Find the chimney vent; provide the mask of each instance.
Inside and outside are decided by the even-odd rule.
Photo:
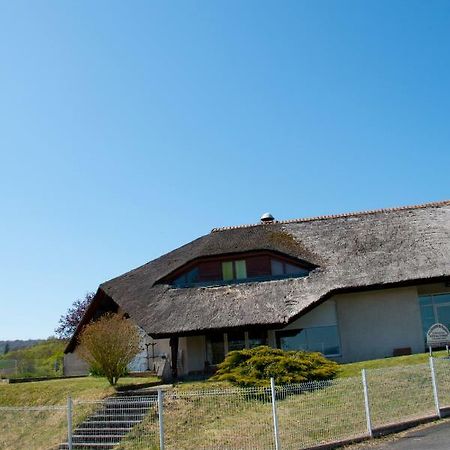
[[[265,224],[272,223],[275,221],[274,217],[269,213],[264,213],[261,217],[260,219],[261,223]]]

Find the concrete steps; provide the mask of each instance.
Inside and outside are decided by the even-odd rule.
[[[130,394],[126,395],[122,394],[118,396],[108,398],[98,404],[98,407],[80,424],[76,428],[73,432],[72,439],[72,450],[107,450],[114,449],[120,442],[132,429],[143,421],[149,414],[155,416],[151,418],[157,421],[156,394],[149,393],[138,397]],[[68,443],[63,443],[58,446],[59,450],[69,450]],[[78,405],[74,403],[74,412]],[[80,405],[88,405],[88,403]]]

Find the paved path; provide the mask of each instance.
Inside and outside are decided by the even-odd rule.
[[[362,450],[366,449],[375,450],[450,450],[450,422],[445,422],[434,425],[415,431],[406,432],[401,438],[393,441],[381,443],[378,445],[373,441],[371,445],[359,447]]]

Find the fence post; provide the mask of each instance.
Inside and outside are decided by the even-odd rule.
[[[72,436],[72,423],[73,407],[73,403],[72,398],[68,395],[67,402],[67,430],[68,446],[68,450],[72,450],[73,449]]]
[[[158,392],[157,390],[158,396],[158,407],[159,429],[159,434],[160,450],[164,450],[164,420],[163,399],[163,392],[161,388],[158,388]]]
[[[434,358],[430,357],[429,359],[430,367],[432,382],[434,400],[436,411],[436,412],[439,418],[441,418],[441,412],[439,403],[439,399],[437,386],[435,370],[434,362]]]
[[[271,391],[272,403],[272,411],[274,428],[275,446],[275,450],[281,450],[279,436],[278,421],[276,403],[276,396],[274,378],[272,378],[274,377],[270,378]]]
[[[372,423],[371,419],[370,406],[368,388],[367,380],[366,375],[366,370],[362,368],[361,374],[362,372],[362,379],[364,395],[365,409],[367,428],[368,433],[371,438],[373,437]]]

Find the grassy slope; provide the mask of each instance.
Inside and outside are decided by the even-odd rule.
[[[284,448],[293,449],[366,434],[363,393],[360,372],[362,368],[368,369],[368,379],[371,398],[372,418],[374,427],[434,413],[434,408],[427,354],[420,354],[341,365],[339,377],[331,386],[311,392],[289,396],[278,401],[279,422]],[[227,388],[229,384],[205,381],[178,383],[177,390],[182,395],[166,396],[165,423],[167,448],[181,450],[215,448],[225,444],[231,447],[262,449],[268,447],[271,442],[271,424],[270,405],[260,401],[238,399],[236,395],[210,396],[189,396],[189,391]],[[446,352],[436,352],[436,368],[442,405],[450,405],[450,365],[448,360],[443,358]],[[125,449],[145,448],[144,439],[129,437],[130,445],[121,447]],[[148,423],[147,438],[155,433],[154,424]]]
[[[0,421],[2,428],[0,435],[0,449],[5,450],[15,450],[19,449],[36,450],[49,450],[65,440],[66,432],[66,413],[65,409],[50,408],[41,410],[35,410],[28,408],[18,410],[1,407],[30,407],[44,406],[48,407],[66,404],[68,395],[75,399],[74,410],[74,424],[85,416],[87,405],[77,405],[76,401],[82,400],[95,401],[114,394],[115,390],[102,378],[87,377],[85,378],[66,379],[14,384],[0,384]],[[118,386],[132,385],[135,387],[156,381],[156,378],[124,378],[119,380]],[[96,405],[92,405],[87,408],[92,409]]]
[[[339,378],[331,387],[308,393],[288,397],[278,403],[280,427],[286,448],[296,448],[365,432],[365,422],[360,374],[362,368],[368,369],[374,426],[434,411],[429,374],[427,353],[409,356],[383,359],[343,365]],[[234,396],[190,397],[188,391],[195,389],[220,389],[231,385],[217,382],[188,382],[177,385],[188,397],[166,395],[165,421],[167,446],[169,450],[176,449],[209,448],[227,443],[231,446],[236,443],[244,448],[266,448],[271,438],[271,425],[270,404],[255,400],[239,400]],[[95,400],[112,394],[114,390],[101,378],[86,378],[11,385],[0,385],[0,405],[63,405],[69,392],[73,398]],[[0,448],[10,450],[24,447],[34,450],[48,448],[64,439],[65,429],[65,410],[34,413],[14,412],[8,413],[0,411],[0,423],[4,424],[7,431],[0,436]],[[157,440],[155,418],[149,416],[148,421],[125,440],[119,448],[150,449]],[[444,359],[440,359],[437,369],[443,404],[450,404],[450,366]],[[147,383],[148,379],[128,379],[120,380],[121,385],[131,383]],[[393,370],[372,371],[389,367]],[[435,356],[443,356],[446,352],[439,352]]]
[[[365,361],[355,363],[343,364],[340,367],[339,377],[348,377],[360,375],[362,369],[377,369],[401,366],[408,366],[428,363],[429,359],[429,354],[427,353],[418,354],[405,356],[385,358],[381,359]],[[446,356],[446,351],[433,352],[433,356],[438,357]]]
[[[271,404],[256,400],[239,398],[235,394],[218,396],[191,396],[184,390],[185,396],[179,394],[166,398],[165,423],[167,449],[186,450],[190,449],[231,448],[262,449],[271,448]],[[285,398],[280,397],[277,402],[279,424],[283,448],[292,450],[337,440],[366,434],[366,424],[361,376],[338,378],[328,386],[309,392],[296,393]],[[377,427],[407,419],[411,419],[435,413],[429,368],[427,364],[412,364],[383,370],[369,370],[368,377],[373,426]],[[450,369],[449,362],[442,360],[437,365],[442,404],[449,405]],[[124,448],[134,449],[132,445]]]
[[[97,400],[114,394],[115,390],[104,378],[92,377],[85,377],[83,378],[66,379],[12,384],[0,384],[0,406],[35,406],[58,405],[64,405],[69,394],[74,400]],[[137,378],[127,377],[119,380],[118,387],[123,387],[129,385],[137,386],[156,381],[157,377],[149,378]]]

